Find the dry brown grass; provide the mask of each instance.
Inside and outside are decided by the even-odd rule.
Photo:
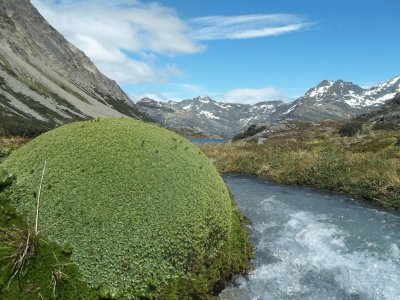
[[[1,163],[3,159],[9,155],[12,151],[19,148],[28,142],[30,139],[22,137],[14,136],[16,137],[8,137],[0,136],[0,163]]]
[[[400,136],[399,132],[374,132],[367,135],[350,138],[341,138],[327,130],[323,133],[320,129],[317,131],[294,131],[283,134],[277,134],[270,137],[266,145],[244,144],[237,143],[221,145],[201,145],[202,150],[213,162],[221,174],[232,173],[241,173],[258,176],[277,182],[286,184],[305,185],[345,193],[374,203],[381,206],[400,209],[400,147],[395,147],[396,141]]]

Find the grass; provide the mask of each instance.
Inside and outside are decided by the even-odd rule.
[[[337,133],[341,123],[323,123],[317,126],[303,124],[301,129],[271,135],[265,145],[246,144],[234,143],[230,145],[202,145],[201,149],[211,158],[220,173],[243,173],[257,176],[277,182],[286,184],[303,185],[344,193],[387,208],[400,209],[400,147],[395,145],[400,137],[399,131],[371,131],[363,136],[347,137],[340,137]]]
[[[143,297],[152,298],[207,298],[216,286],[223,285],[231,275],[247,271],[248,260],[252,253],[245,223],[222,179],[205,155],[196,147],[178,135],[156,126],[129,119],[102,119],[98,121],[78,122],[60,127],[37,138],[15,151],[1,165],[18,178],[10,191],[10,202],[29,225],[34,219],[38,184],[44,161],[48,161],[43,185],[40,208],[40,225],[48,229],[44,237],[57,248],[68,248],[71,253],[70,261],[79,271],[85,284],[105,297],[131,299]],[[50,268],[48,274],[50,282],[72,278],[70,273]],[[46,246],[39,242],[38,254]],[[30,266],[34,267],[41,262],[31,262]],[[52,265],[59,263],[52,260]]]

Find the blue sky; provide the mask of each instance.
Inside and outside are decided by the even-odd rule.
[[[201,95],[208,95],[220,101],[250,103],[266,100],[283,99],[289,100],[300,96],[324,79],[336,80],[341,79],[351,81],[365,87],[387,80],[400,74],[399,36],[400,20],[400,0],[341,0],[335,1],[297,0],[250,0],[244,1],[212,0],[162,0],[158,1],[116,0],[112,1],[98,0],[32,0],[34,4],[50,23],[90,57],[102,72],[117,81],[130,96],[136,100],[146,95],[161,100],[180,100]]]

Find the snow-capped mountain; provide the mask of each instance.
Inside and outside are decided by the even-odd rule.
[[[392,99],[400,89],[400,75],[390,80],[368,89],[364,89],[353,83],[341,80],[335,81],[330,81],[324,80],[317,86],[307,91],[305,95],[294,101],[292,105],[284,114],[283,119],[317,120],[326,119],[344,119],[379,108],[382,105],[388,100]]]
[[[400,130],[400,92],[395,95],[393,99],[387,101],[385,105],[384,105],[378,109],[365,114],[363,114],[357,117],[357,120],[366,123],[372,124],[375,129],[383,129]]]
[[[362,88],[356,84],[342,80],[334,81],[325,80],[315,87],[307,91],[305,95],[290,103],[279,101],[262,102],[252,105],[217,102],[208,97],[199,97],[178,102],[160,102],[147,98],[143,99],[136,104],[158,122],[172,128],[184,128],[203,133],[230,137],[242,131],[252,123],[273,123],[290,119],[312,121],[318,121],[328,119],[347,119],[379,108],[388,100],[392,99],[400,89],[400,75],[390,80],[367,89]]]
[[[281,101],[262,102],[255,105],[228,103],[223,103],[215,101],[208,97],[198,97],[193,99],[184,100],[180,102],[175,102],[171,101],[165,102],[160,102],[147,98],[142,99],[137,104],[141,109],[152,117],[156,121],[171,128],[180,129],[184,128],[194,132],[223,136],[232,136],[253,123],[263,122],[267,119],[276,119],[284,111],[288,109],[288,104]]]

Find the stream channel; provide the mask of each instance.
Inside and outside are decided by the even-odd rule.
[[[230,175],[224,177],[243,213],[251,220],[250,230],[255,249],[255,257],[252,262],[253,270],[247,278],[238,278],[220,294],[219,299],[323,299],[380,299],[400,300],[400,215],[378,209],[346,196],[324,192],[319,192],[309,188],[280,185],[251,177],[236,175]]]

